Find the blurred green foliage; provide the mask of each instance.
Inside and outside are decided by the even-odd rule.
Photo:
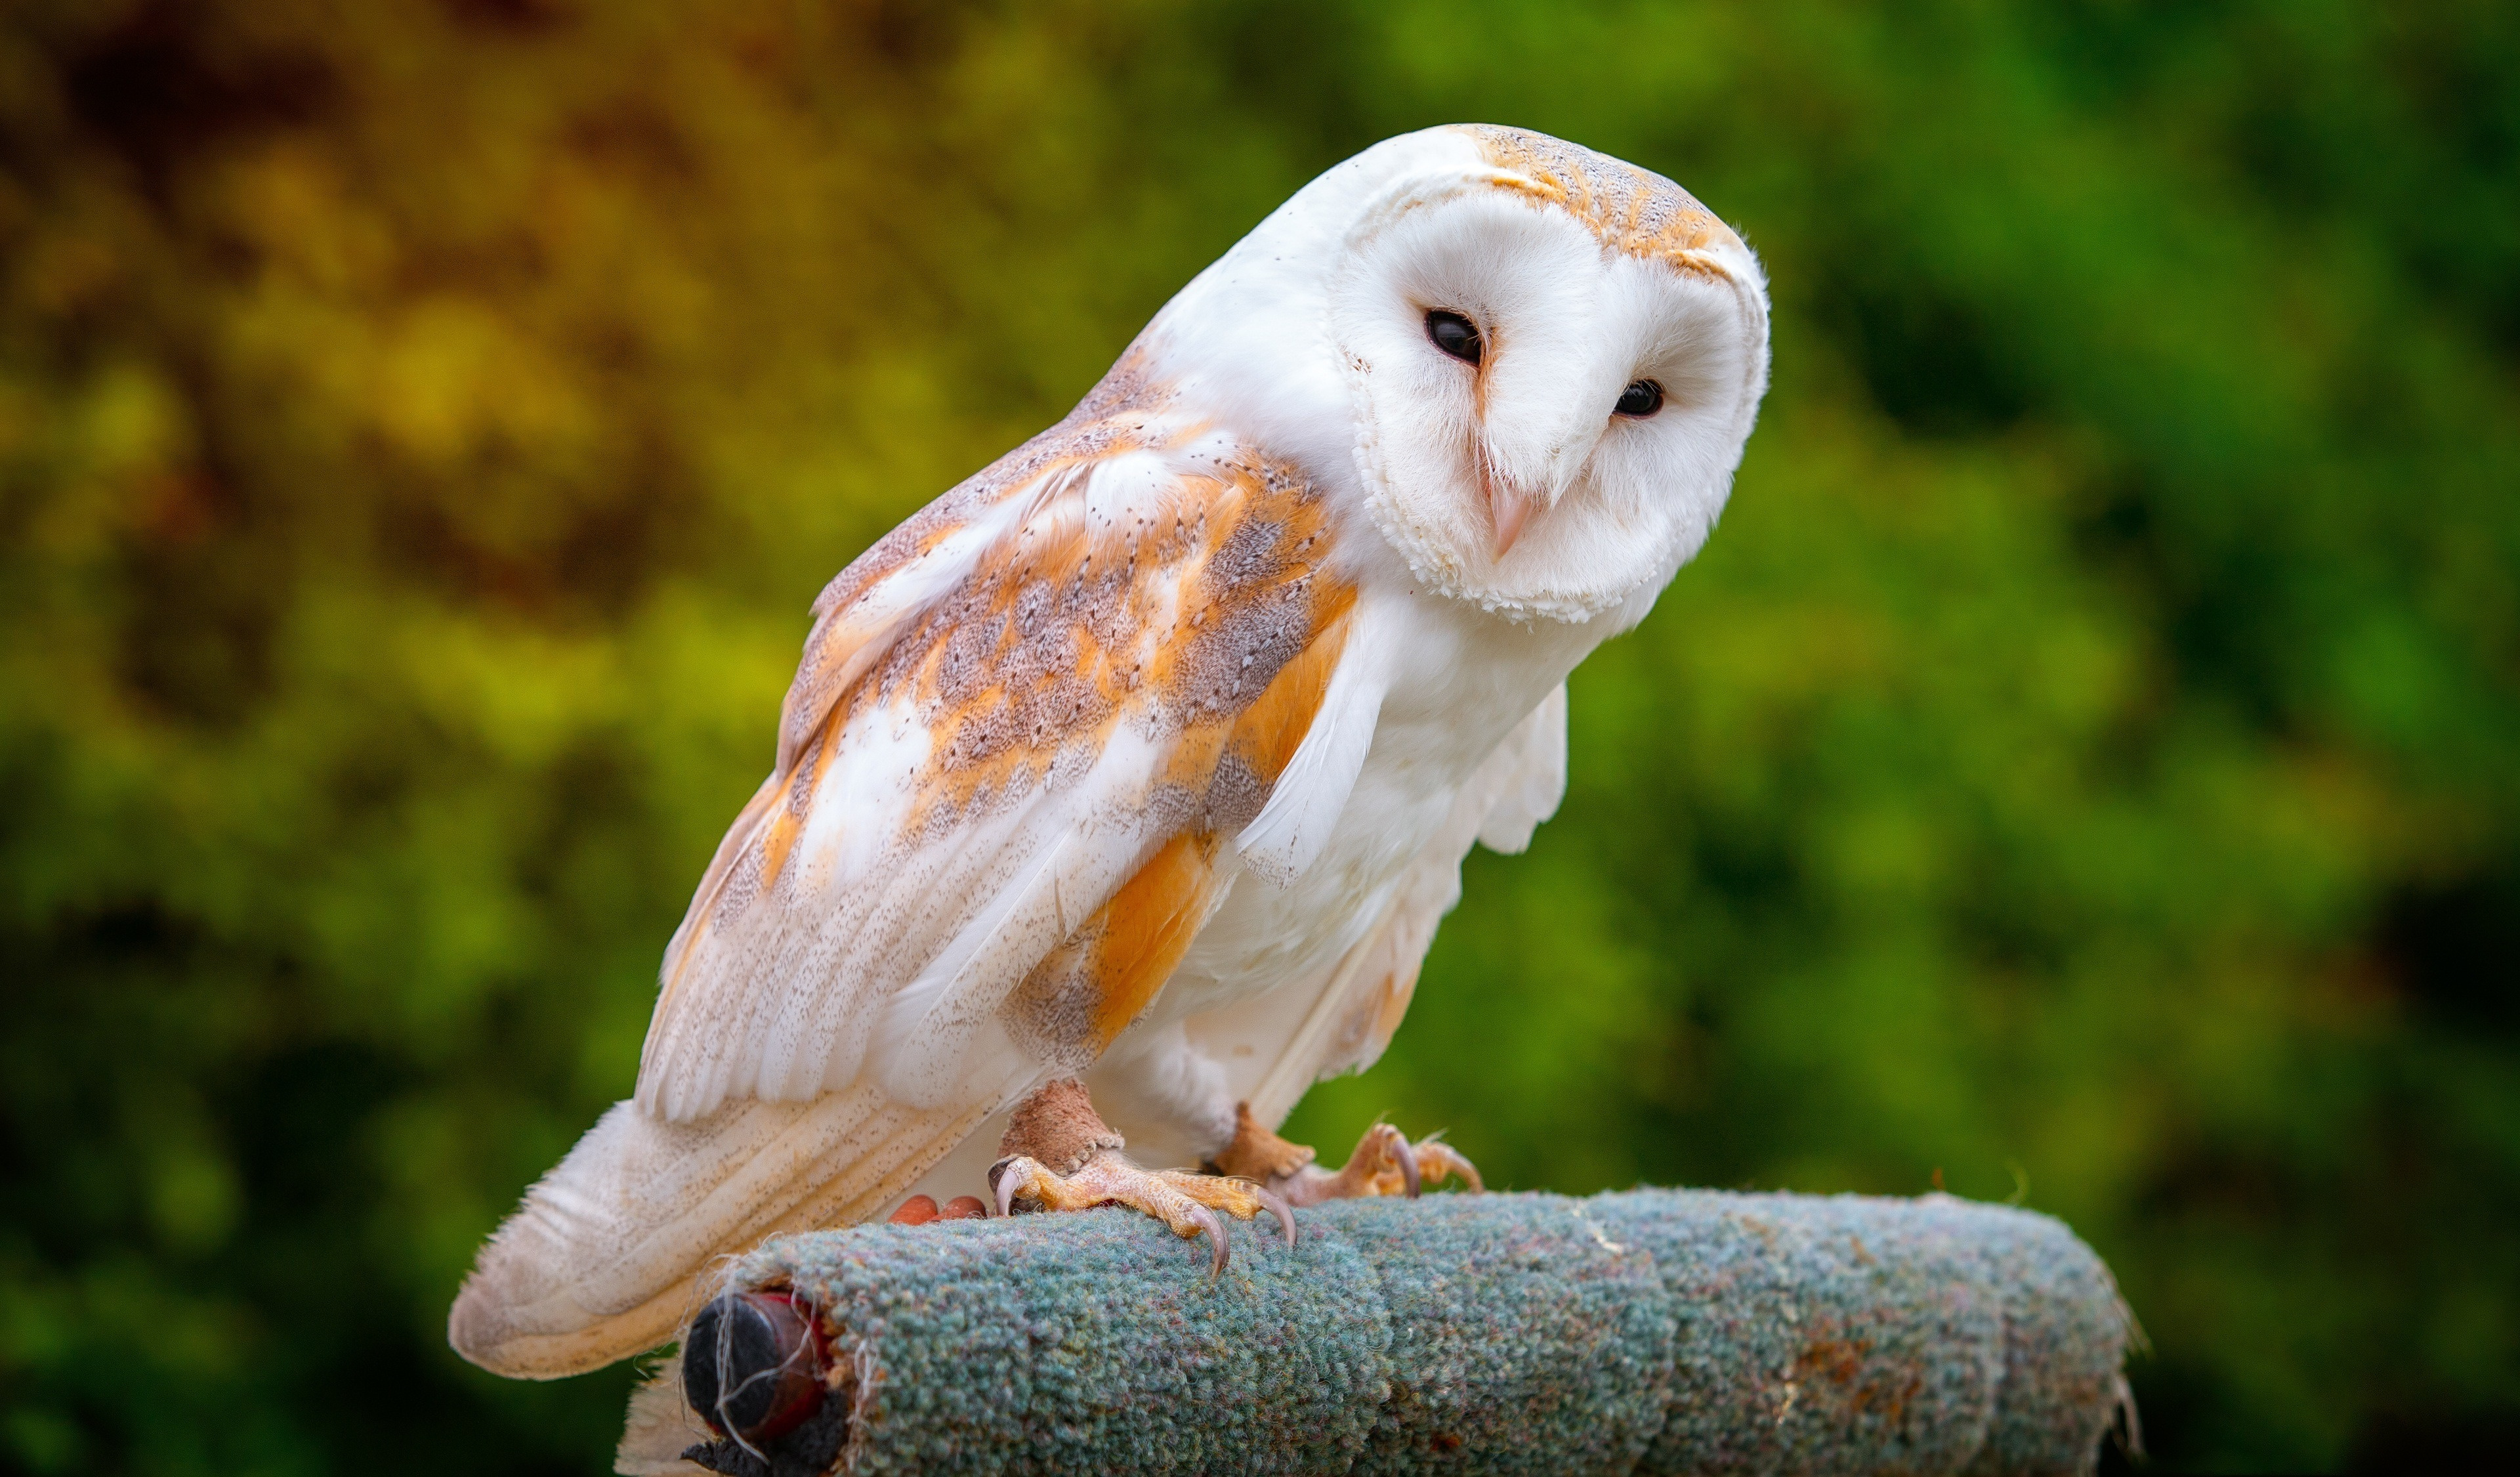
[[[1777,383],[1724,527],[1646,624],[1577,674],[1569,802],[1525,858],[1478,857],[1387,1063],[1315,1092],[1294,1127],[1336,1153],[1373,1111],[1451,1131],[1502,1182],[1580,1191],[1638,1180],[2015,1197],[2069,1218],[2114,1263],[2156,1346],[2136,1380],[2163,1467],[2315,1467],[2510,1450],[2520,1408],[2520,12],[2499,4],[2134,3],[915,6],[538,0],[197,6],[34,0],[0,24],[0,1463],[45,1472],[604,1470],[628,1375],[514,1386],[456,1362],[441,1317],[478,1238],[632,1077],[657,955],[711,847],[767,763],[777,704],[820,582],[893,521],[1066,408],[1162,300],[1310,175],[1385,134],[1466,117],[1541,127],[1670,173],[1745,230],[1775,280]]]

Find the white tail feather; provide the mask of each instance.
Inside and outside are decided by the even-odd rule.
[[[770,1234],[868,1220],[958,1144],[989,1111],[988,1103],[955,1111],[911,1109],[864,1085],[804,1103],[741,1101],[693,1124],[669,1124],[626,1102],[615,1104],[559,1166],[529,1190],[521,1206],[487,1243],[449,1316],[449,1342],[471,1362],[510,1377],[554,1378],[589,1370],[668,1342],[698,1303],[702,1280],[718,1258],[747,1250]]]

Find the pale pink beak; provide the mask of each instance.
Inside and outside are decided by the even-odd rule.
[[[1512,482],[1490,473],[1485,479],[1494,531],[1494,558],[1501,562],[1517,540],[1538,501]]]

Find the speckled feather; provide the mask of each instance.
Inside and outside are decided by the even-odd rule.
[[[1587,226],[1608,250],[1658,260],[1694,274],[1723,278],[1728,271],[1713,249],[1720,244],[1739,252],[1738,238],[1686,190],[1666,178],[1593,150],[1524,130],[1486,125],[1464,125],[1486,159],[1498,168],[1500,185],[1566,210]]]
[[[828,591],[786,708],[781,764],[723,847],[671,948],[641,1077],[641,1102],[676,1122],[703,1117],[732,1095],[799,1099],[852,1081],[885,1011],[925,981],[930,1008],[968,1020],[1009,1002],[1007,1028],[1031,1064],[1079,1069],[1136,1017],[1206,915],[1218,844],[1257,816],[1327,693],[1356,592],[1327,566],[1333,540],[1318,490],[1295,470],[1148,408],[1161,402],[1127,361],[1077,415],[946,497],[867,554]],[[972,934],[986,936],[946,975],[936,965]],[[938,1100],[930,1085],[902,1081],[904,1098]]]

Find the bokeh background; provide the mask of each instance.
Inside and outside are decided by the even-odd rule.
[[[1743,229],[1774,276],[1776,384],[1722,528],[1647,623],[1576,675],[1569,800],[1524,858],[1478,857],[1386,1063],[1314,1092],[1294,1126],[1335,1151],[1374,1113],[1452,1132],[1503,1183],[1582,1191],[1639,1181],[2009,1198],[2065,1217],[2114,1263],[2154,1345],[2133,1373],[2159,1469],[2372,1468],[2520,1445],[2520,8],[2475,3],[1346,4],[919,5],[790,1],[15,2],[0,28],[0,1465],[35,1472],[601,1472],[629,1376],[504,1384],[447,1353],[442,1315],[479,1238],[632,1078],[659,952],[716,838],[769,762],[775,711],[820,583],[884,528],[1067,408],[1168,295],[1312,174],[1388,133],[1460,118],[1534,125],[1668,172]]]

